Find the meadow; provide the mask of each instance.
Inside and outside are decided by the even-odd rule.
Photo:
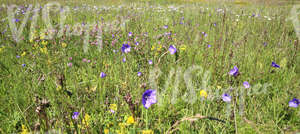
[[[120,1],[116,0],[106,1],[87,0],[83,1],[53,1],[31,0],[24,1],[12,0],[1,0],[0,9],[0,120],[0,133],[64,133],[145,134],[176,133],[188,134],[193,133],[235,133],[239,134],[266,133],[300,133],[300,68],[300,55],[299,36],[295,30],[300,24],[296,24],[299,15],[292,12],[297,3],[293,2],[286,4],[280,2],[264,1],[230,1],[180,0],[152,1],[148,0],[136,1]]]

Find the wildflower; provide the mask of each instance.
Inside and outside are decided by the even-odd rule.
[[[43,40],[41,43],[41,44],[45,46],[46,44],[47,46],[48,42]]]
[[[152,60],[148,60],[148,62],[151,66],[153,63],[153,61]]]
[[[139,44],[139,42],[137,42],[134,44],[138,46]]]
[[[222,87],[221,86],[217,86],[217,89],[221,89]]]
[[[72,119],[78,119],[79,113],[80,112],[73,112]]]
[[[222,96],[223,101],[226,102],[230,102],[231,100],[231,96],[226,93],[225,92]]]
[[[72,57],[69,57],[69,60],[72,60]]]
[[[92,60],[87,60],[87,63],[90,63],[91,61]]]
[[[122,52],[126,53],[130,52],[131,46],[127,44],[123,44],[123,46],[121,48]]]
[[[68,67],[72,67],[73,64],[71,62],[67,64]]]
[[[143,129],[142,134],[153,134],[155,133],[151,130],[144,130]]]
[[[175,46],[171,45],[170,44],[169,51],[171,55],[175,54],[177,50]]]
[[[83,121],[82,119],[82,124],[86,125],[84,126],[89,126],[90,119],[91,117],[87,114],[85,114]]]
[[[142,103],[147,110],[151,105],[156,103],[157,102],[156,97],[156,90],[148,89],[150,90],[147,90],[143,93],[142,98]]]
[[[168,25],[164,25],[164,29],[167,29],[168,27]]]
[[[135,122],[133,116],[131,116],[127,118],[127,124],[134,124]]]
[[[19,54],[18,56],[17,54],[16,58],[20,58]]]
[[[137,75],[140,76],[143,74],[140,72],[138,72]]]
[[[109,129],[104,129],[104,134],[109,134]]]
[[[289,102],[289,106],[292,107],[297,108],[299,106],[300,102],[298,99],[295,98],[290,101]]]
[[[63,43],[61,44],[62,48],[66,48],[67,46],[67,44],[65,43]]]
[[[47,47],[42,47],[44,48],[40,48],[40,51],[45,54],[49,54],[48,53]]]
[[[106,75],[103,71],[102,73],[101,71],[100,76],[102,78],[106,77]]]
[[[110,104],[110,110],[112,113],[116,113],[114,112],[117,111],[117,105],[115,104]]]
[[[23,58],[26,54],[26,53],[25,50],[21,55]]]
[[[211,46],[209,43],[207,47],[210,48]]]
[[[87,59],[85,58],[82,59],[83,62],[87,62]]]
[[[274,62],[273,61],[271,65],[276,68],[280,68],[280,66]]]
[[[22,67],[25,67],[26,65],[27,64],[22,64]]]
[[[126,63],[124,62],[126,62],[126,58],[124,57],[122,60],[122,62]]]
[[[29,134],[27,129],[25,125],[22,124],[22,130],[21,134]]]
[[[229,74],[235,76],[237,76],[239,73],[239,71],[237,67],[235,65],[234,68],[230,70]]]
[[[134,34],[131,32],[129,32],[128,35],[130,37]]]
[[[250,88],[250,84],[246,81],[245,82],[244,80],[243,85],[245,88]]]
[[[206,91],[205,90],[201,90],[200,92],[200,96],[206,98],[207,98],[208,95]]]
[[[186,49],[186,45],[181,45],[179,49],[182,51],[185,51]]]

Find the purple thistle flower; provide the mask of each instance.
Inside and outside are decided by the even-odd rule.
[[[122,52],[126,53],[130,52],[131,46],[127,44],[123,44],[123,46],[121,48]]]
[[[222,96],[222,100],[225,102],[230,102],[231,100],[231,96],[226,93],[225,92]]]
[[[290,101],[289,102],[289,107],[292,107],[297,108],[299,106],[300,102],[298,99],[295,98]]]
[[[273,61],[271,65],[276,68],[280,68],[280,66],[274,62]]]
[[[102,73],[101,71],[100,76],[102,78],[106,77],[106,75],[103,71]]]
[[[170,45],[169,50],[169,51],[171,55],[175,54],[177,50],[175,46],[174,45]]]
[[[73,112],[72,119],[78,119],[79,113],[80,112]]]
[[[152,60],[148,60],[148,62],[151,66],[153,63],[153,61]]]
[[[245,82],[244,80],[243,85],[245,88],[250,88],[250,84],[246,81]]]
[[[129,32],[128,35],[130,37],[133,35],[132,32]]]
[[[237,67],[235,65],[234,68],[230,70],[229,74],[235,76],[237,76],[239,73],[239,71]]]
[[[142,96],[142,103],[145,108],[148,109],[151,105],[156,103],[157,102],[156,97],[156,90],[149,89],[145,91]]]
[[[137,75],[140,76],[143,74],[140,72],[138,72]]]

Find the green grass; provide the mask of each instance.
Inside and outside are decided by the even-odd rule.
[[[23,31],[24,40],[16,43],[8,26],[7,8],[1,8],[0,44],[0,133],[19,133],[25,130],[32,133],[62,130],[65,133],[103,133],[106,128],[111,133],[140,133],[144,130],[151,130],[155,133],[165,133],[171,131],[175,133],[291,133],[300,131],[300,109],[288,107],[288,102],[294,98],[300,98],[300,67],[299,42],[291,21],[285,21],[290,15],[291,5],[281,6],[274,5],[244,4],[228,3],[224,5],[213,2],[193,3],[185,4],[181,2],[138,2],[134,4],[129,1],[95,2],[91,1],[73,2],[59,1],[61,5],[70,7],[71,11],[67,16],[65,24],[72,26],[83,23],[96,24],[103,29],[103,49],[99,52],[97,46],[91,44],[96,41],[96,34],[92,32],[94,27],[89,28],[90,33],[88,51],[84,53],[84,34],[80,36],[56,36],[52,39],[43,39],[48,45],[42,45],[40,32],[47,29],[40,11],[37,23],[34,41],[29,40],[31,21],[29,20]],[[157,89],[159,103],[152,105],[149,109],[145,109],[141,102],[142,94],[147,89]],[[123,42],[129,42],[132,48],[130,52],[126,54],[120,53]],[[51,24],[58,24],[61,19],[58,12],[51,12]],[[221,96],[224,92],[229,93],[233,98],[230,104],[223,102]],[[235,66],[239,68],[240,73],[238,77],[229,76],[228,72]],[[174,56],[168,53],[168,49],[171,44],[177,47],[177,52]],[[189,77],[184,77],[192,66],[197,66],[203,68],[191,72]],[[116,113],[112,114],[110,110],[110,104],[117,104]],[[251,89],[243,89],[243,81],[249,81]],[[203,98],[199,93],[202,89],[207,91],[209,97]],[[135,124],[127,124],[128,116],[134,116]],[[2,3],[16,3],[23,6],[27,2],[13,1],[6,1]],[[79,119],[72,119],[73,112],[80,112]],[[186,78],[190,78],[193,89],[187,87]],[[282,66],[276,69],[270,65],[273,61]],[[101,10],[104,2],[107,8],[114,4],[113,8]],[[20,15],[17,25],[21,24],[24,15]],[[85,115],[89,115],[88,124],[84,123]],[[100,78],[101,71],[108,75],[104,78]],[[175,11],[167,6],[180,7]],[[97,11],[91,10],[95,5],[99,6]],[[168,32],[172,32],[172,36],[163,36]],[[61,43],[66,43],[68,47],[62,48]],[[84,58],[89,59],[91,63],[83,62]],[[41,52],[42,48],[47,48],[47,53]],[[153,60],[153,65],[148,65],[148,60]],[[128,37],[129,32],[133,33],[133,37]],[[78,6],[79,10],[73,10],[74,6]],[[142,72],[142,76],[137,76],[137,72]],[[125,27],[119,26],[125,21]],[[140,42],[138,46],[134,45],[136,41]],[[68,64],[72,62],[73,66],[69,68]],[[158,75],[156,79],[152,80],[154,75]],[[35,2],[34,7],[38,1],[32,1],[27,3]],[[115,22],[110,27],[109,22]],[[126,56],[126,62],[121,61]],[[45,106],[45,101],[51,104]],[[167,30],[162,27],[168,25]],[[17,54],[22,57],[16,59]],[[160,73],[154,71],[159,68]],[[257,16],[251,17],[254,12]],[[123,4],[123,8],[118,7]]]

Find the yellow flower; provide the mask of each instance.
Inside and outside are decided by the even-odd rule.
[[[67,45],[66,43],[62,43],[61,45],[64,49],[65,47],[66,49]]]
[[[47,47],[43,47],[45,48],[40,48],[40,51],[45,54],[49,54],[48,53]]]
[[[40,39],[43,39],[41,40],[45,39],[45,34],[43,33],[40,34]]]
[[[22,57],[26,55],[26,54],[25,50],[21,55]]]
[[[181,45],[179,48],[180,50],[185,51],[186,49],[186,45]]]
[[[155,133],[151,130],[144,130],[143,129],[142,134],[153,134]]]
[[[41,44],[45,46],[46,44],[47,46],[48,42],[43,40]]]
[[[158,45],[157,50],[157,51],[161,51],[162,47],[162,45]]]
[[[127,118],[127,124],[134,124],[135,122],[133,116],[131,116]]]
[[[115,104],[110,104],[110,109],[114,111],[117,111],[117,105]]]
[[[104,134],[108,134],[109,133],[109,129],[104,129]]]
[[[206,91],[205,90],[201,90],[200,92],[200,96],[206,98],[207,98],[208,95]]]
[[[221,89],[222,87],[218,85],[217,88],[217,89]]]
[[[21,134],[29,134],[27,129],[25,125],[22,124],[22,130]]]
[[[82,124],[86,125],[84,126],[89,126],[90,119],[91,117],[87,114],[85,114],[83,121],[82,119]]]

